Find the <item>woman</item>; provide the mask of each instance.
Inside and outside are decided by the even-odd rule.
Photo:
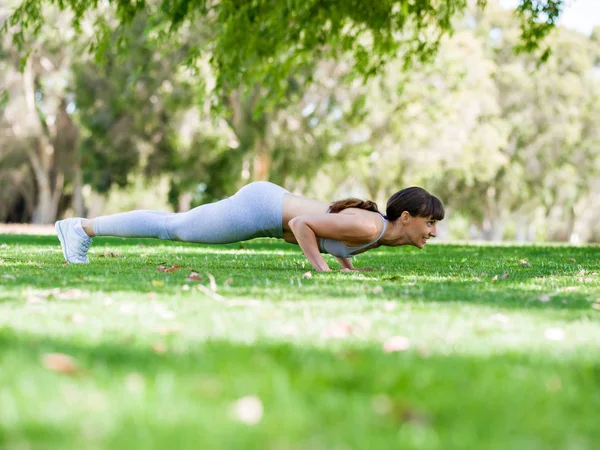
[[[380,246],[392,246],[411,245],[422,248],[430,237],[436,237],[436,222],[444,218],[443,202],[420,187],[413,187],[398,191],[387,201],[386,216],[379,212],[375,203],[351,198],[330,204],[298,196],[270,182],[255,182],[245,186],[232,196],[217,202],[200,206],[182,214],[141,210],[90,219],[73,218],[56,222],[56,230],[66,259],[69,263],[80,264],[89,263],[87,252],[93,236],[148,237],[179,241],[211,244],[230,243],[261,237],[283,238],[286,242],[299,245],[315,271],[331,271],[321,254],[328,253],[335,256],[345,271],[355,270],[349,257]]]

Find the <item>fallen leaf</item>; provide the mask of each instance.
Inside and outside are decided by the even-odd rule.
[[[195,271],[191,271],[187,278],[186,277],[185,281],[196,282],[200,282],[202,281],[202,277],[199,273]]]
[[[159,265],[157,268],[157,272],[172,273],[180,269],[180,266],[174,264],[170,267],[168,267],[163,265]]]
[[[116,258],[120,257],[120,254],[115,252],[109,251],[111,250],[107,250],[102,254],[98,256],[103,257],[109,257]]]
[[[568,261],[575,263],[577,261],[573,258],[568,258]]]
[[[312,272],[310,271],[307,272],[302,275],[302,278],[310,278],[308,279],[312,278]]]
[[[595,303],[591,305],[592,309],[600,311],[600,304],[596,303]]]
[[[520,261],[519,259],[519,265],[520,263],[521,267],[531,267],[531,264],[525,259],[521,259]]]
[[[263,404],[259,397],[252,395],[251,395],[240,398],[231,405],[231,411],[234,418],[239,421],[248,425],[255,425],[259,423],[263,416]]]
[[[498,279],[498,275],[495,275],[492,279],[491,281],[497,281]]]
[[[162,354],[166,352],[167,350],[167,348],[165,344],[161,343],[155,343],[153,344],[152,345],[152,349],[155,353],[160,354]]]
[[[509,273],[506,273],[502,275],[501,278],[503,279],[507,279],[510,275]]]
[[[429,347],[424,344],[423,344],[421,345],[420,345],[416,348],[418,355],[422,358],[426,359],[430,356],[431,352],[429,348]]]
[[[350,324],[343,322],[337,322],[339,323],[330,324],[325,331],[325,336],[333,338],[343,338],[348,336],[352,331],[352,327]]]
[[[166,284],[162,281],[158,280],[152,280],[151,284],[155,287],[161,287],[165,285]]]
[[[585,269],[581,269],[578,273],[577,276],[580,277],[584,276],[586,272]]]
[[[429,415],[425,413],[412,408],[407,408],[405,407],[398,411],[398,416],[402,422],[406,422],[415,424],[420,425],[426,425],[430,423],[431,419]]]
[[[408,350],[410,347],[410,343],[409,339],[403,336],[394,336],[389,338],[384,342],[383,347],[384,352],[388,353],[392,352],[396,352]]]
[[[544,335],[546,339],[554,341],[560,341],[564,340],[565,336],[565,331],[561,328],[548,328],[550,329],[546,329]]]
[[[59,353],[48,353],[42,355],[41,360],[42,360],[42,364],[46,369],[65,374],[73,374],[79,371],[79,368],[75,360],[70,356],[65,354]]]
[[[57,291],[55,290],[52,295],[56,298],[60,300],[68,300],[77,299],[81,298],[85,296],[85,292],[79,289],[72,289],[64,291],[59,290]]]

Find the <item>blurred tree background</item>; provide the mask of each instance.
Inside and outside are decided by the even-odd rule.
[[[62,216],[92,216],[139,208],[180,211],[230,195],[251,180],[271,180],[294,192],[328,201],[350,195],[375,199],[383,207],[388,195],[408,185],[420,185],[442,198],[449,210],[440,237],[459,239],[600,242],[600,66],[600,28],[588,35],[553,25],[563,2],[522,0],[517,13],[500,7],[497,1],[385,1],[365,10],[365,1],[180,1],[94,2],[34,0],[0,2],[0,19],[4,25],[0,60],[0,156],[0,222],[50,223]]]

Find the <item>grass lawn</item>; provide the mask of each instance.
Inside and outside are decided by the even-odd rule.
[[[428,245],[423,251],[412,248],[375,250],[355,258],[355,265],[377,267],[376,272],[307,274],[310,267],[297,247],[264,239],[227,246],[203,246],[151,240],[97,238],[90,250],[90,266],[65,265],[56,237],[0,235],[0,449],[220,449],[313,450],[374,449],[598,449],[600,444],[600,247]]]

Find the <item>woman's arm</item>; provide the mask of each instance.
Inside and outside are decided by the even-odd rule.
[[[305,255],[316,271],[331,271],[321,255],[317,241],[317,237],[340,240],[357,241],[363,240],[368,241],[372,239],[373,235],[377,235],[377,226],[360,215],[350,214],[318,214],[312,215],[297,216],[288,222],[289,226]],[[353,269],[352,264],[348,258],[338,259],[345,269]]]
[[[336,257],[337,260],[344,270],[345,269],[353,270],[355,269],[350,258],[344,258]]]
[[[322,256],[318,247],[317,238],[315,233],[305,221],[299,220],[299,216],[291,220],[290,220],[288,224],[305,256],[316,271],[323,271],[328,272],[330,269]]]

